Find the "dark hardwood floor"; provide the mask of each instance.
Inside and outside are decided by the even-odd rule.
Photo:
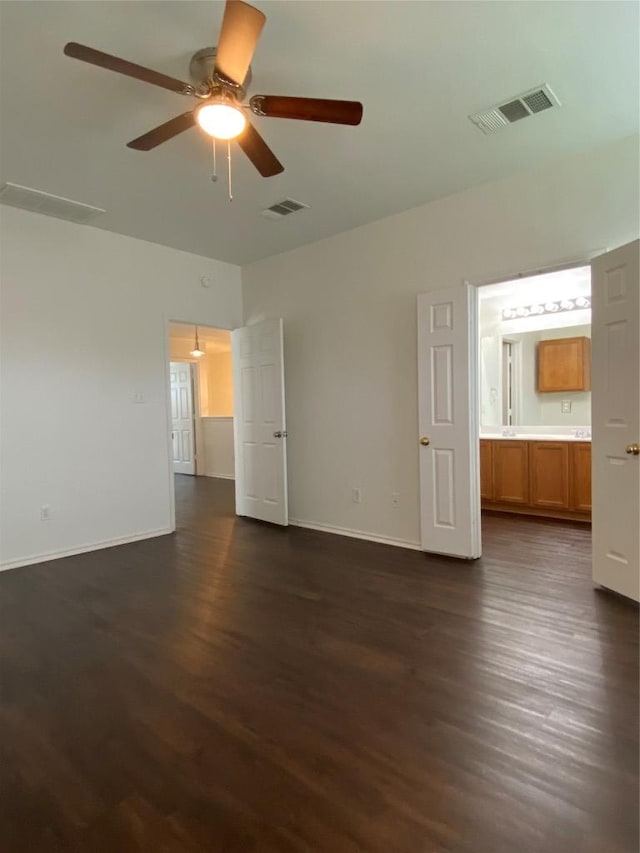
[[[635,853],[638,849],[638,610],[626,601],[592,589],[589,573],[590,532],[581,526],[492,516],[485,519],[483,560],[471,564],[300,529],[281,530],[233,517],[230,482],[178,477],[178,534],[0,574],[0,655],[2,694],[0,717],[0,849],[5,853],[130,853],[229,853],[233,851],[342,853]]]

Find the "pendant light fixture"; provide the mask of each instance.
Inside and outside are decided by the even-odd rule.
[[[198,334],[198,329],[195,325],[195,342],[194,349],[190,353],[191,356],[199,358],[206,353],[200,349],[199,345]]]

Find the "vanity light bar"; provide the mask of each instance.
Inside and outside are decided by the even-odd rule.
[[[507,308],[503,310],[502,315],[503,320],[507,320],[574,310],[576,308],[581,309],[590,308],[591,304],[590,299],[584,296],[580,296],[575,298],[529,305],[516,308]]]

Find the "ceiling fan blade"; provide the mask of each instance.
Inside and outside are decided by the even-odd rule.
[[[194,90],[192,86],[179,80],[84,45],[69,41],[64,48],[64,54],[70,57],[152,84],[180,94],[193,94]]]
[[[266,18],[262,12],[241,0],[227,0],[225,7],[220,35],[218,42],[215,66],[215,70],[223,77],[241,86],[244,81],[260,35],[262,31]]]
[[[194,126],[196,120],[193,112],[189,111],[178,116],[153,129],[145,134],[127,143],[127,147],[137,150],[143,151],[147,151],[152,149]]]
[[[270,117],[294,119],[350,125],[357,125],[361,122],[363,111],[363,105],[359,102],[322,99],[263,95],[256,95],[249,100],[252,111],[256,114]]]
[[[252,124],[248,122],[246,128],[236,140],[241,149],[263,177],[271,177],[284,171],[284,167],[277,159],[269,147]]]

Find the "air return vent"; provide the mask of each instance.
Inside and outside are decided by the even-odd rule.
[[[11,183],[6,183],[0,189],[0,203],[59,218],[83,224],[89,222],[94,218],[105,213],[105,210],[26,187]]]
[[[485,134],[490,134],[502,128],[543,111],[560,106],[560,102],[547,84],[543,84],[536,88],[516,96],[507,101],[469,116],[470,120]]]
[[[267,208],[261,211],[261,214],[267,218],[277,220],[304,209],[308,209],[310,206],[292,199],[284,199],[284,200],[274,204]]]

